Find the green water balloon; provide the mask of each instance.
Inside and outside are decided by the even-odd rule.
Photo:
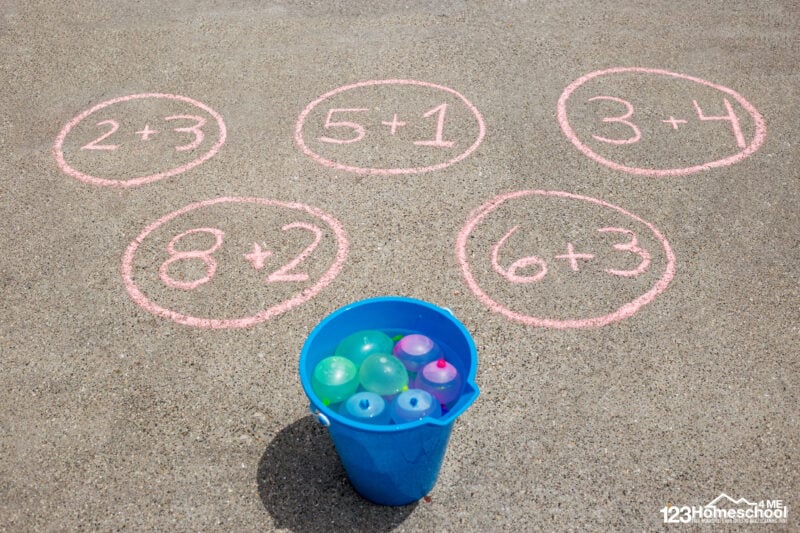
[[[364,360],[359,370],[359,380],[365,390],[384,396],[391,396],[408,389],[409,378],[407,370],[401,361],[392,355],[386,354],[374,354]]]
[[[383,354],[391,354],[394,347],[394,343],[390,337],[381,331],[373,330],[363,330],[348,336],[340,342],[335,351],[335,355],[347,358],[354,362],[357,367],[361,365],[364,360],[371,355],[380,353]]]
[[[331,356],[320,361],[314,369],[312,376],[312,388],[314,392],[325,405],[335,404],[344,400],[356,392],[359,382],[359,376],[357,367],[350,359],[337,356]]]

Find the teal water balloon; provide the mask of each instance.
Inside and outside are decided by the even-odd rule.
[[[391,418],[394,423],[398,424],[418,420],[427,416],[434,417],[440,417],[442,413],[442,409],[439,401],[433,395],[426,391],[419,389],[410,389],[399,394],[392,403],[391,408]]]
[[[354,394],[342,403],[339,410],[340,414],[346,417],[359,422],[371,424],[388,424],[390,421],[390,411],[387,403],[382,396],[372,392],[366,391],[362,391]]]
[[[349,335],[340,342],[335,351],[335,355],[348,358],[358,366],[369,356],[378,353],[387,354],[391,354],[394,346],[392,339],[383,332],[375,330],[364,330]]]
[[[389,397],[408,389],[409,380],[408,373],[402,362],[391,354],[374,354],[364,360],[359,370],[359,380],[364,389],[385,397]]]
[[[315,367],[312,376],[312,388],[314,392],[325,405],[335,404],[344,400],[356,392],[359,381],[358,370],[355,364],[349,359],[337,356],[332,356],[321,360]]]

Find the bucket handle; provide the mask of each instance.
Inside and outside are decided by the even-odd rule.
[[[324,427],[329,427],[331,423],[327,416],[321,412],[317,409],[315,409],[313,405],[309,405],[309,408],[312,414],[316,419],[318,423]]]

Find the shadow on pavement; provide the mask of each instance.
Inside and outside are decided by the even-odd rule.
[[[362,531],[367,532],[389,531],[394,529],[408,517],[416,507],[417,503],[401,507],[390,507],[373,504],[359,496],[350,485],[331,440],[327,433],[312,416],[307,416],[282,429],[266,449],[258,465],[257,477],[258,491],[264,506],[274,519],[276,527],[289,529],[296,532]]]

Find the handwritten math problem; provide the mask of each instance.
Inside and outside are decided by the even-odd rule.
[[[363,140],[367,133],[366,129],[363,125],[351,121],[337,120],[332,120],[334,114],[355,113],[362,113],[372,111],[368,108],[330,108],[323,126],[326,130],[334,128],[342,128],[352,131],[353,136],[345,138],[322,136],[317,139],[321,142],[335,144],[351,144]],[[439,148],[450,148],[456,143],[452,141],[444,141],[443,134],[447,109],[447,103],[443,103],[422,114],[423,119],[436,114],[436,124],[435,135],[433,139],[412,141],[415,146],[429,146]],[[397,113],[394,113],[391,121],[381,121],[381,125],[388,127],[390,136],[396,136],[399,127],[408,126],[407,122],[399,121]]]
[[[548,265],[543,258],[532,255],[514,261],[507,267],[503,267],[499,260],[500,250],[508,239],[518,230],[520,226],[513,226],[491,249],[491,260],[493,269],[511,283],[518,283],[525,284],[539,282],[548,273]],[[629,229],[614,227],[597,228],[599,233],[619,233],[629,236],[628,242],[613,244],[613,249],[622,252],[630,253],[636,255],[640,260],[636,268],[624,270],[611,268],[605,268],[605,272],[611,275],[623,277],[635,277],[645,272],[648,268],[651,261],[651,255],[647,250],[640,247],[635,233]],[[564,261],[574,273],[580,271],[580,262],[596,260],[595,254],[589,253],[577,253],[572,242],[566,242],[566,254],[556,255],[552,259]],[[516,272],[534,265],[539,269],[536,273],[527,275],[520,275]]]
[[[641,129],[631,120],[635,111],[634,106],[628,101],[621,98],[609,96],[598,96],[588,99],[589,102],[604,100],[615,102],[625,107],[625,113],[619,116],[604,117],[601,122],[608,123],[616,123],[625,126],[631,130],[631,136],[627,138],[618,138],[610,139],[595,134],[591,136],[596,140],[604,143],[617,145],[632,144],[639,142],[642,137]],[[699,121],[723,121],[728,122],[735,141],[738,147],[742,149],[747,146],[740,122],[731,104],[727,98],[722,98],[727,114],[719,116],[706,116],[696,100],[691,100]],[[669,124],[673,130],[677,130],[689,121],[685,119],[677,119],[670,115],[668,119],[661,120],[662,123]]]
[[[320,164],[331,168],[359,174],[388,175],[414,174],[439,170],[464,159],[480,145],[485,133],[483,118],[477,108],[461,94],[451,88],[415,80],[373,80],[340,87],[323,95],[308,105],[299,116],[295,130],[295,142],[305,154]],[[361,105],[345,105],[356,102]]]
[[[671,283],[676,259],[666,239],[654,226],[620,207],[569,192],[529,190],[502,194],[474,211],[456,238],[456,254],[466,285],[489,308],[523,324],[552,328],[598,327],[630,316],[649,303]],[[340,273],[349,245],[343,226],[333,216],[307,205],[260,198],[216,198],[197,202],[154,221],[125,250],[121,271],[129,296],[150,312],[180,323],[204,328],[246,327],[265,321],[313,297]],[[755,107],[733,90],[695,77],[657,69],[618,67],[583,75],[564,90],[556,105],[558,123],[567,138],[586,156],[617,171],[653,177],[678,176],[740,162],[762,146],[767,127]],[[468,157],[483,142],[486,124],[477,108],[454,88],[408,79],[371,80],[338,87],[310,102],[296,119],[294,139],[298,148],[319,165],[356,174],[394,176],[439,171]],[[197,100],[173,94],[148,93],[123,96],[94,105],[65,124],[52,147],[60,170],[87,184],[131,188],[185,172],[212,158],[226,141],[226,126],[220,114]],[[576,212],[602,210],[576,227],[588,227],[530,241],[531,223],[511,210],[499,234],[474,240],[485,233],[486,219],[520,201],[540,216],[556,201],[568,201]],[[587,287],[611,284],[619,289],[609,293],[600,307],[590,294],[582,308],[580,303],[560,310],[556,304],[537,309],[530,301],[542,301],[538,292],[536,298],[515,299],[505,288],[492,295],[488,287],[517,287],[520,290],[543,291],[550,283],[579,295]],[[194,216],[234,205],[239,208],[295,212],[303,216],[243,235],[243,230]],[[245,272],[258,273],[257,285],[268,292],[260,295],[259,305],[196,305],[215,296],[232,293],[231,284],[254,283]],[[669,144],[680,160],[700,159],[685,166],[655,166],[650,156],[654,143]],[[643,87],[668,87],[672,108],[663,108]],[[613,302],[620,295],[641,291],[630,300]],[[174,223],[187,217],[195,223]],[[209,315],[196,310],[210,307]]]
[[[248,327],[267,320],[313,298],[337,276],[346,259],[349,245],[346,233],[340,222],[328,214],[312,206],[261,198],[222,197],[195,203],[160,218],[146,228],[128,247],[124,255],[121,271],[128,293],[134,301],[148,311],[186,325],[215,329]],[[219,307],[218,316],[197,316],[195,309],[210,307]],[[186,222],[196,220],[216,220],[216,223],[184,229]],[[260,220],[267,219],[255,233],[248,221],[254,216]],[[210,296],[221,298],[219,302],[209,302]],[[287,223],[277,223],[281,219],[293,219]],[[259,273],[255,279],[248,272]],[[239,315],[231,318],[234,311]]]
[[[664,291],[674,275],[675,257],[667,240],[653,225],[621,208],[600,200],[559,191],[523,190],[498,196],[474,210],[458,235],[456,242],[456,257],[468,287],[487,307],[511,320],[532,326],[562,329],[597,327],[629,317]],[[568,209],[571,214],[565,227],[552,229],[550,235],[543,235],[539,225],[544,218],[557,219]],[[497,235],[492,228],[506,220],[519,222]],[[616,225],[600,225],[588,230],[586,221],[599,222],[612,221]],[[538,248],[551,249],[549,256],[529,252]],[[653,264],[659,264],[661,274],[651,272]],[[536,213],[536,217],[528,220],[526,213]],[[497,276],[504,282],[498,285],[493,276]],[[586,267],[597,262],[595,269]]]
[[[135,187],[186,172],[213,157],[225,142],[227,133],[223,118],[207,105],[187,97],[170,94],[147,93],[124,96],[100,103],[80,114],[63,127],[54,144],[53,153],[59,168],[65,173],[83,182],[99,186],[122,187]]]
[[[657,177],[679,176],[738,163],[760,148],[766,136],[766,126],[763,118],[756,108],[741,95],[729,88],[687,75],[656,69],[620,67],[590,73],[573,82],[563,92],[557,104],[557,117],[563,133],[586,156],[612,169],[638,175]],[[660,154],[662,166],[654,164],[655,153]],[[665,92],[672,97],[665,100],[656,96]],[[670,108],[676,101],[684,103],[677,108]]]
[[[213,255],[223,244],[225,233],[217,228],[193,228],[179,234],[172,238],[165,248],[170,257],[159,266],[159,275],[164,284],[170,287],[185,290],[192,290],[205,283],[211,281],[217,268],[217,262]],[[302,222],[293,222],[283,226],[280,230],[285,231],[295,228],[306,230],[314,235],[313,241],[296,256],[267,276],[265,283],[284,282],[304,282],[309,280],[309,274],[292,271],[312,254],[323,238],[323,230],[314,224]],[[176,280],[169,275],[169,267],[176,262],[185,260],[199,260],[204,263],[206,270],[205,276],[192,281]],[[185,237],[198,233],[206,233],[212,235],[215,243],[206,249],[197,249],[181,251],[176,250],[176,244]],[[258,242],[253,242],[253,250],[243,255],[243,259],[249,262],[256,271],[264,268],[268,259],[273,256],[273,250],[263,249]]]
[[[200,116],[192,115],[176,115],[174,116],[164,117],[164,121],[173,121],[180,120],[193,122],[190,126],[184,127],[176,127],[171,129],[172,132],[183,133],[189,133],[192,137],[191,143],[175,145],[175,151],[181,152],[195,149],[202,143],[205,135],[202,129],[206,122],[206,119]],[[100,144],[104,141],[116,133],[120,126],[119,122],[113,119],[109,119],[97,122],[96,126],[101,127],[105,126],[108,129],[95,139],[87,143],[80,148],[82,150],[97,150],[114,151],[121,147],[119,144]],[[147,142],[153,136],[162,132],[150,129],[150,125],[146,123],[142,129],[133,133],[140,137],[141,142]]]

